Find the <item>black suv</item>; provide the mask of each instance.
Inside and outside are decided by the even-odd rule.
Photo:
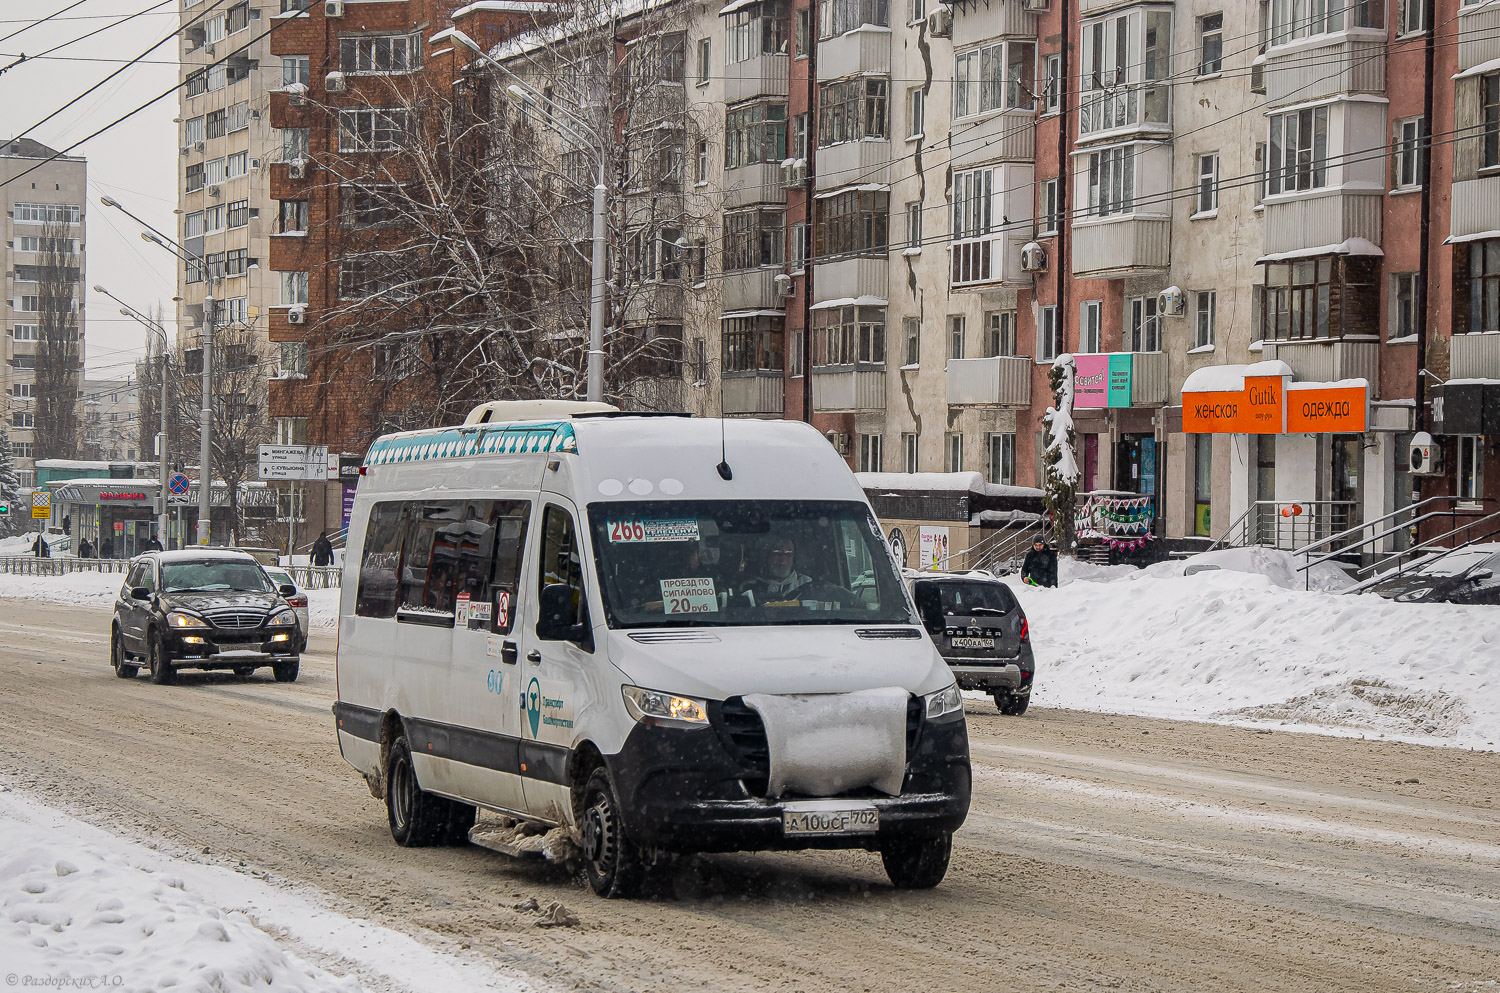
[[[1002,714],[1019,716],[1027,711],[1036,667],[1026,617],[1009,586],[988,574],[957,574],[907,573],[907,580],[920,616],[939,651],[949,665],[960,688],[990,692]]]
[[[111,633],[111,662],[119,678],[134,678],[144,660],[156,684],[172,684],[178,668],[229,669],[243,678],[259,667],[269,665],[277,681],[293,682],[299,674],[299,629],[296,614],[283,598],[296,592],[289,586],[276,587],[250,554],[228,549],[193,549],[173,552],[148,552],[132,560],[116,602]]]

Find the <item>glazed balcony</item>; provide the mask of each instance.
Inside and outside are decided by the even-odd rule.
[[[1170,265],[1170,218],[1133,215],[1076,221],[1073,227],[1072,248],[1072,272],[1074,276],[1116,277],[1165,271]]]
[[[828,367],[813,370],[813,405],[816,412],[845,412],[886,409],[886,376],[883,369],[853,369],[846,367]]]
[[[749,373],[729,373],[724,375],[721,382],[723,411],[724,415],[757,416],[781,416],[784,411],[785,385],[782,372],[778,370],[762,370]]]
[[[1031,403],[1032,374],[1035,367],[1033,360],[1023,356],[997,356],[984,358],[948,360],[946,365],[947,401],[950,405],[992,405],[1026,407]]]
[[[1264,254],[1272,255],[1310,251],[1327,247],[1329,251],[1353,238],[1361,238],[1378,246],[1381,242],[1382,212],[1383,198],[1379,191],[1354,193],[1335,189],[1268,197],[1263,203]]]
[[[1298,382],[1335,382],[1347,379],[1363,379],[1373,386],[1379,382],[1378,371],[1379,342],[1376,337],[1350,337],[1263,341],[1261,357],[1264,361],[1280,360],[1287,363]]]

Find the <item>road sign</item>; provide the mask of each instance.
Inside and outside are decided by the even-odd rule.
[[[177,473],[169,477],[167,486],[170,494],[178,496],[183,496],[188,493],[191,485],[189,478],[185,474]]]
[[[51,492],[47,490],[34,490],[31,495],[32,511],[32,519],[49,519],[51,515]]]
[[[327,446],[285,446],[263,445],[259,447],[259,477],[263,480],[313,480],[322,481],[327,479]]]

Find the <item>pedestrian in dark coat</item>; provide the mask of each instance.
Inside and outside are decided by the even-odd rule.
[[[333,552],[331,544],[325,531],[321,533],[314,543],[311,550],[311,565],[316,566],[331,566],[333,562]]]
[[[95,553],[92,543],[86,537],[81,540],[77,557],[86,559],[93,558]]]
[[[50,547],[43,535],[39,533],[32,547],[35,556],[41,558],[46,558],[50,557]]]
[[[102,558],[110,559],[114,557],[114,546],[112,538],[104,538],[101,543],[100,554]]]
[[[1038,537],[1024,559],[1021,571],[1023,582],[1031,586],[1054,587],[1058,586],[1057,559],[1055,551],[1048,547],[1044,539]]]

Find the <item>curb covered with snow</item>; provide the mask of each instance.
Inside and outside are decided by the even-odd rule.
[[[0,573],[0,598],[37,600],[74,606],[112,608],[124,578],[121,573],[76,572],[57,576],[29,576]],[[313,628],[336,629],[339,589],[305,591],[309,599],[309,625]]]

